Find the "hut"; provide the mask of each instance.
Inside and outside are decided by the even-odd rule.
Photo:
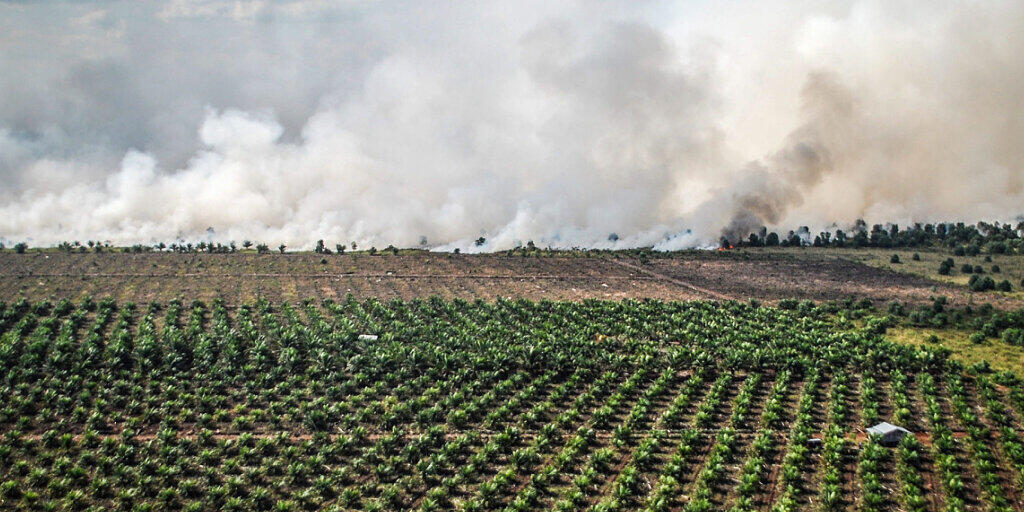
[[[896,446],[906,435],[911,434],[909,430],[886,422],[882,422],[867,429],[869,436],[876,436],[880,438],[880,443],[885,446]]]

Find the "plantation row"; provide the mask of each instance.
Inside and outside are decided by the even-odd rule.
[[[99,301],[0,304],[0,506],[10,509],[231,510],[688,510],[975,510],[1020,511],[1024,487],[1024,385],[1014,375],[968,372],[937,354],[890,344],[870,330],[839,323],[821,309],[789,311],[732,303],[636,301],[535,302],[349,301],[272,305],[265,302],[230,308],[219,302],[136,305]],[[916,432],[892,449],[864,436],[863,429],[885,419]]]

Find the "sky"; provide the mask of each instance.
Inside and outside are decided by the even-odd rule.
[[[1007,1],[564,1],[468,1],[435,3],[375,0],[173,0],[162,2],[0,0],[0,241],[46,245],[68,240],[108,240],[115,244],[247,240],[309,248],[316,242],[497,251],[533,241],[543,246],[688,248],[715,245],[721,236],[741,237],[763,225],[784,231],[800,226],[847,226],[859,217],[874,222],[1012,221],[1024,211],[1024,3]]]

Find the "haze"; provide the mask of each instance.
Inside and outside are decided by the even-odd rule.
[[[182,240],[255,240],[308,248],[319,238],[341,243],[497,251],[533,240],[543,247],[701,247],[764,226],[780,229],[843,223],[1011,220],[1021,214],[1024,153],[1024,4],[1018,1],[648,2],[631,1],[473,2],[176,0],[168,2],[0,1],[0,237],[38,245],[90,239],[126,244]]]

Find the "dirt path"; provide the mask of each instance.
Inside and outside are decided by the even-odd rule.
[[[723,300],[728,300],[733,298],[724,294],[694,285],[686,281],[676,278],[639,266],[627,261],[619,259],[611,259],[615,263],[629,269],[645,274],[650,277],[677,285],[714,299]]]

